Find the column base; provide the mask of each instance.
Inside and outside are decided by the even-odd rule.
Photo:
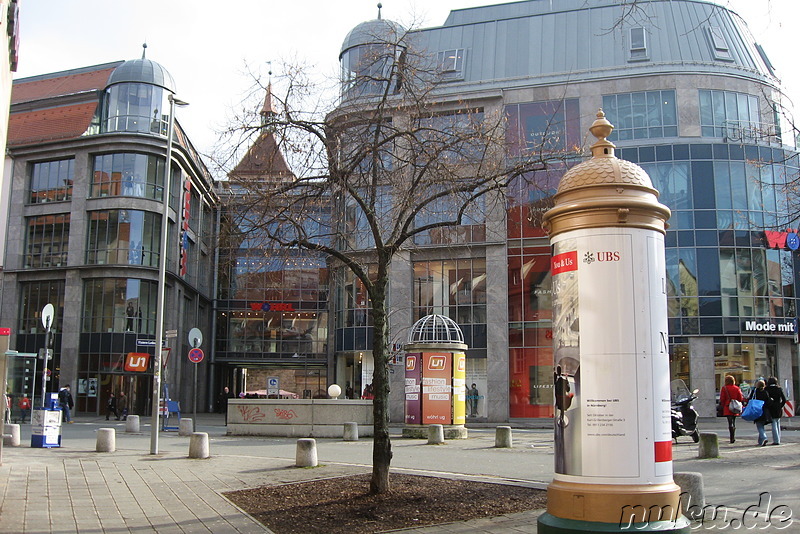
[[[537,534],[572,534],[601,533],[656,532],[663,533],[688,534],[692,531],[690,523],[686,517],[680,516],[674,521],[656,521],[645,523],[638,523],[612,524],[559,518],[544,512],[537,520]]]

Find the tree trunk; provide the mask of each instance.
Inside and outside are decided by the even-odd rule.
[[[374,367],[373,387],[374,391],[373,407],[374,427],[373,458],[373,469],[370,484],[370,493],[374,494],[385,493],[390,490],[389,469],[392,457],[391,444],[389,433],[389,391],[388,354],[387,345],[388,335],[386,302],[385,297],[388,278],[381,277],[375,282],[376,288],[372,296],[372,314],[374,329],[373,349]]]

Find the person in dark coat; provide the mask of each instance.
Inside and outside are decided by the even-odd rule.
[[[762,380],[758,380],[755,385],[753,392],[750,398],[754,398],[759,400],[764,401],[762,415],[754,421],[758,431],[758,446],[764,446],[767,444],[767,439],[765,429],[765,425],[772,422],[771,409],[771,400],[766,390],[766,383]]]
[[[720,391],[720,404],[722,408],[722,414],[726,417],[728,424],[730,443],[735,443],[736,417],[740,415],[741,411],[738,414],[731,411],[729,405],[731,400],[736,400],[744,404],[744,397],[740,389],[735,383],[735,378],[731,375],[725,375],[725,384]]]
[[[228,407],[228,402],[230,398],[235,398],[235,395],[230,391],[229,387],[225,386],[219,396],[218,401],[218,408],[219,412],[224,414],[225,418],[225,425],[227,425]]]
[[[69,384],[68,384],[58,391],[58,400],[66,423],[73,423],[71,416],[71,411],[74,406],[74,402]]]
[[[115,415],[115,419],[119,419],[117,408],[117,400],[114,393],[112,391],[107,402],[106,420],[109,420],[111,414]]]
[[[783,391],[779,384],[776,377],[769,377],[767,381],[766,391],[771,401],[770,413],[772,417],[771,427],[773,440],[772,445],[780,445],[781,441],[780,426],[780,419],[783,414],[783,408],[787,400]]]

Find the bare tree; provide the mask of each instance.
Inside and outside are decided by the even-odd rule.
[[[372,349],[374,360],[374,438],[371,492],[381,493],[389,491],[389,468],[392,456],[389,428],[389,362],[388,290],[391,263],[398,251],[412,249],[416,238],[468,225],[484,225],[487,212],[504,213],[506,188],[513,180],[536,180],[537,172],[576,154],[578,149],[559,142],[563,125],[547,124],[539,140],[521,139],[509,130],[501,100],[472,102],[443,96],[441,60],[414,48],[414,36],[387,22],[364,40],[358,64],[350,64],[341,86],[341,100],[327,109],[319,104],[317,88],[310,83],[304,70],[286,66],[279,83],[281,95],[273,93],[275,108],[266,113],[246,112],[227,133],[228,148],[249,146],[257,136],[272,136],[276,142],[275,158],[286,157],[295,171],[293,175],[271,180],[252,175],[230,174],[231,186],[237,189],[235,212],[241,226],[262,237],[265,254],[282,254],[298,249],[320,253],[328,258],[331,267],[349,269],[367,290],[374,333]],[[239,156],[230,151],[227,161],[238,161]]]

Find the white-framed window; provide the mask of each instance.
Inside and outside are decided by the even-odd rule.
[[[630,57],[630,61],[640,61],[649,59],[649,56],[647,48],[647,39],[645,29],[642,27],[634,27],[629,29]]]
[[[440,51],[437,58],[438,62],[438,66],[441,73],[449,77],[459,77],[463,76],[465,50],[461,48]]]

